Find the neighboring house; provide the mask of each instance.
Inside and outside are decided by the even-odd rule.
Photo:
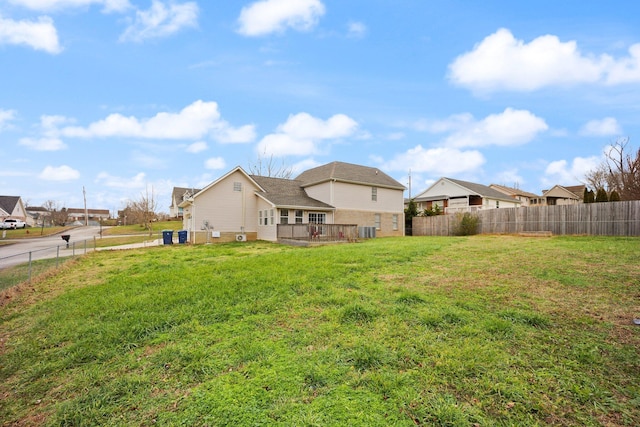
[[[543,190],[543,197],[546,201],[546,205],[552,206],[555,205],[563,205],[578,204],[583,202],[583,200],[585,185],[567,186],[567,187],[556,185],[549,190]]]
[[[179,207],[180,203],[190,198],[196,193],[200,191],[200,189],[178,187],[174,187],[172,192],[172,196],[169,214],[170,218],[177,219],[183,219],[183,208]]]
[[[20,196],[0,196],[0,222],[7,218],[19,219],[26,223],[28,218],[27,212],[23,202]]]
[[[110,217],[110,211],[107,209],[87,209],[86,213],[84,208],[66,208],[67,220],[69,222],[73,222],[78,221],[84,224],[85,222],[85,215],[89,221],[100,222],[104,220],[108,220]]]
[[[26,208],[27,214],[27,224],[31,226],[51,226],[51,216],[48,210],[43,207],[39,207],[29,206]]]
[[[513,198],[520,201],[522,207],[537,206],[544,204],[544,198],[540,196],[533,193],[527,192],[520,189],[516,188],[509,187],[496,184],[491,184],[489,187]]]
[[[444,213],[449,214],[459,212],[471,212],[483,209],[504,208],[517,207],[521,206],[521,201],[508,196],[496,190],[484,185],[450,178],[442,177],[426,190],[413,199],[419,210],[425,210],[432,209],[437,205]]]
[[[233,240],[240,234],[250,240],[258,239],[273,241],[278,240],[277,229],[278,224],[345,224],[376,228],[378,236],[400,236],[404,234],[403,186],[378,169],[369,167],[339,162],[333,162],[304,172],[294,179],[274,178],[247,174],[241,167],[237,167],[178,205],[184,209],[183,227],[191,232],[191,241],[203,241],[202,230],[206,230],[205,236],[224,240]]]

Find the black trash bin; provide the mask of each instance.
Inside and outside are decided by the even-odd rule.
[[[169,245],[173,243],[173,230],[163,230],[163,241],[164,245]]]
[[[187,230],[181,230],[179,231],[178,232],[178,238],[179,244],[185,244],[187,241]]]

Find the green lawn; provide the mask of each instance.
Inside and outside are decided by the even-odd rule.
[[[132,425],[239,426],[251,425],[366,426],[636,426],[640,425],[640,328],[631,322],[640,315],[640,238],[475,236],[467,238],[384,238],[353,244],[298,249],[261,242],[192,246],[174,245],[119,252],[95,252],[65,264],[56,275],[0,294],[0,419],[3,425],[108,426]]]
[[[103,229],[103,235],[119,235],[142,234],[149,234],[149,230],[142,225],[134,224],[135,225],[116,226]],[[154,222],[150,224],[152,229],[151,234],[156,235],[165,230],[182,230],[183,226],[182,221],[163,221],[159,222]]]

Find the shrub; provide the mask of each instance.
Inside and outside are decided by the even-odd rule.
[[[469,212],[459,213],[461,212],[455,214],[454,231],[453,229],[455,235],[461,236],[476,235],[480,221],[478,216]]]

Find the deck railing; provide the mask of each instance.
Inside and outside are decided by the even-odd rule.
[[[314,242],[355,241],[358,237],[358,226],[350,224],[315,224],[309,223],[307,224],[278,224],[277,229],[277,238],[295,240]]]

